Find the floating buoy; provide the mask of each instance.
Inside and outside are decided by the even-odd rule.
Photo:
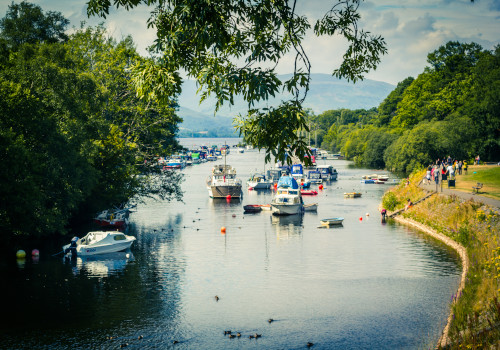
[[[323,189],[323,185],[321,184],[317,187],[321,190]]]
[[[226,198],[227,200],[231,200],[231,195],[227,195]]]
[[[18,250],[16,254],[16,257],[19,259],[24,259],[26,256],[26,252],[23,250]]]
[[[236,214],[232,214],[232,217],[235,218],[236,216]]]
[[[277,187],[277,183],[275,183],[274,186],[275,190]]]
[[[370,214],[368,213],[366,213],[366,216],[370,216]]]
[[[226,227],[221,227],[221,234],[225,234],[226,232]]]
[[[33,249],[32,252],[32,256],[34,257],[38,257],[39,255],[39,250],[37,249]]]
[[[364,219],[361,217],[360,216],[359,221],[362,221]]]

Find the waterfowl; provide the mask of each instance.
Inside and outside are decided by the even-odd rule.
[[[270,323],[271,323],[275,320],[271,318],[267,321]]]
[[[229,334],[229,336],[227,337],[231,338],[231,339],[236,337],[236,335]]]
[[[138,337],[139,341],[141,339],[143,339],[143,335],[139,335]]]
[[[310,342],[308,342],[307,345],[307,347],[312,347],[314,344]]]
[[[224,335],[231,335],[232,331],[230,330],[226,330],[228,331],[224,331]]]
[[[249,335],[249,339],[255,338],[255,336],[253,335]]]
[[[237,337],[241,337],[241,333],[239,331],[236,335]]]
[[[219,301],[219,298],[216,294],[215,299],[217,301]]]
[[[124,348],[124,347],[128,346],[128,343],[122,343],[120,346],[120,348]]]
[[[173,344],[177,344],[180,342],[176,340],[175,341],[174,339]]]
[[[254,337],[257,338],[261,337],[263,335],[255,333]]]

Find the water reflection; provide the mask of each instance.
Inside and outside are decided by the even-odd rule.
[[[134,256],[130,250],[127,251],[103,254],[92,256],[87,256],[77,257],[75,266],[73,270],[73,274],[84,273],[90,277],[107,277],[123,271],[128,263],[135,260]]]
[[[274,229],[277,235],[278,239],[287,239],[301,234],[302,230],[303,223],[303,219],[304,215],[293,215],[281,216],[271,215],[271,222]]]

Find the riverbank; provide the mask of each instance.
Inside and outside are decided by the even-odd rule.
[[[390,213],[400,211],[396,221],[416,227],[420,230],[444,242],[455,249],[461,257],[463,266],[462,279],[459,289],[453,297],[448,323],[439,342],[438,347],[461,348],[471,344],[472,348],[498,344],[500,333],[498,327],[500,320],[500,304],[498,300],[500,289],[500,247],[499,243],[500,221],[497,208],[491,207],[475,200],[466,200],[457,196],[433,195],[422,201],[430,193],[417,186],[425,173],[414,173],[410,178],[386,193],[383,199],[383,205]],[[413,203],[419,203],[404,211],[408,198]]]

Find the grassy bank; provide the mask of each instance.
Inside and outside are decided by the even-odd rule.
[[[434,195],[428,199],[417,204],[402,213],[403,217],[419,222],[454,240],[466,248],[470,263],[469,271],[466,278],[464,292],[456,297],[456,301],[452,306],[452,322],[449,334],[451,342],[450,347],[454,349],[488,348],[499,345],[500,333],[500,301],[498,297],[500,293],[500,217],[498,213],[498,208],[490,208],[473,201],[465,201],[453,196]],[[408,198],[414,203],[428,194],[416,186],[425,174],[421,171],[410,176],[409,185],[405,181],[385,194],[383,200],[383,206],[392,211],[403,208]]]
[[[456,180],[456,189],[462,191],[470,193],[472,192],[472,187],[476,185],[478,182],[483,184],[483,187],[480,191],[482,195],[500,200],[500,166],[496,165],[481,165],[477,166],[469,166],[468,173],[466,176],[464,171],[461,175],[457,175]]]

